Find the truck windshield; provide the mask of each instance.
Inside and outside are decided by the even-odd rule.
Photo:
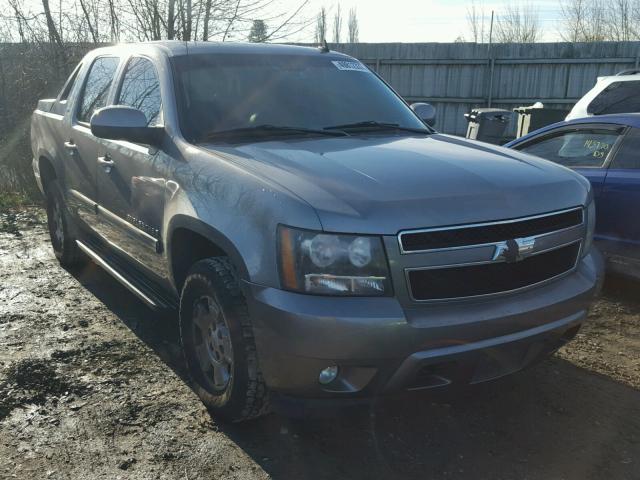
[[[320,56],[300,55],[218,54],[198,54],[173,58],[174,76],[176,80],[181,129],[186,139],[195,143],[214,138],[218,139],[233,131],[248,135],[305,134],[327,130],[334,133],[342,127],[349,133],[375,130],[405,134],[426,133],[431,132],[397,96],[382,81],[359,62],[328,54]]]

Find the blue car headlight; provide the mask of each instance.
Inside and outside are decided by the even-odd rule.
[[[387,261],[381,238],[377,236],[334,234],[292,228],[280,225],[278,233],[279,241],[279,267],[282,285],[286,289],[310,294],[352,296],[387,296],[392,293]]]

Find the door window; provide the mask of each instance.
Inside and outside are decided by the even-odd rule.
[[[621,130],[592,129],[583,129],[585,130],[563,132],[528,144],[518,149],[525,152],[560,164],[572,168],[588,167],[595,168],[603,166],[613,146],[620,135]]]
[[[107,98],[119,61],[118,57],[100,57],[95,60],[88,73],[80,103],[77,116],[78,121],[88,123],[95,111],[102,107],[106,106]]]
[[[159,80],[154,66],[152,62],[145,58],[137,57],[132,59],[127,65],[123,78],[118,100],[118,104],[129,106],[140,110],[145,114],[149,126],[156,126],[162,124],[161,113],[161,98]]]
[[[610,168],[619,169],[640,169],[640,129],[633,128],[624,138],[620,148],[616,154],[613,160]]]
[[[640,81],[623,81],[612,83],[593,99],[587,108],[587,113],[598,115],[621,113],[640,112]]]

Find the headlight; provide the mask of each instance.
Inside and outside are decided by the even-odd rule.
[[[583,257],[587,255],[592,247],[594,234],[596,225],[596,214],[595,203],[592,199],[587,207],[585,212],[586,218],[586,232],[583,250],[582,255]]]
[[[284,288],[305,293],[331,295],[356,296],[379,296],[392,294],[386,258],[381,238],[372,236],[340,235],[303,230],[280,226],[278,232],[279,240],[280,274]]]

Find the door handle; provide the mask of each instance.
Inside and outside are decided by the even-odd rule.
[[[68,151],[71,156],[75,155],[75,154],[77,150],[76,144],[70,139],[69,141],[65,141],[64,144],[64,146]]]
[[[115,164],[114,162],[108,154],[104,156],[98,157],[97,160],[98,164],[100,164],[103,168],[106,173],[110,173]]]

